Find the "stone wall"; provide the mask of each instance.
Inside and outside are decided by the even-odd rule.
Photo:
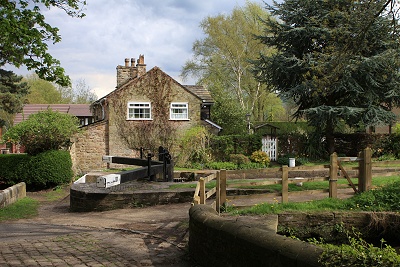
[[[137,190],[117,191],[113,192],[104,188],[98,188],[95,183],[87,183],[85,184],[72,184],[70,191],[70,210],[74,212],[104,211],[109,210],[133,208],[147,206],[159,205],[175,203],[189,203],[193,198],[193,189],[167,190]]]
[[[197,264],[201,266],[267,266],[286,267],[286,266],[297,267],[321,266],[318,262],[318,257],[323,251],[322,249],[313,245],[279,235],[272,231],[265,230],[249,225],[242,221],[228,221],[218,215],[211,207],[204,205],[194,205],[189,212],[189,251],[191,259]]]
[[[107,168],[107,164],[102,162],[102,155],[108,155],[108,125],[106,121],[99,122],[82,127],[82,131],[79,133],[72,139],[73,143],[70,150],[71,157],[73,165],[73,169],[74,173],[78,175],[86,173],[93,170],[99,170]]]
[[[4,190],[0,191],[0,208],[3,208],[13,203],[22,198],[26,197],[26,183],[22,182],[8,188]]]

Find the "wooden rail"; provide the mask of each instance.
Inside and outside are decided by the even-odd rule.
[[[294,167],[282,166],[278,171],[281,177],[275,178],[267,178],[263,181],[236,183],[228,187],[251,186],[277,184],[282,184],[282,190],[280,194],[282,203],[287,203],[289,198],[289,194],[294,192],[289,192],[289,183],[301,183],[317,181],[329,181],[329,189],[323,190],[329,192],[329,198],[337,198],[339,172],[343,175],[355,192],[363,192],[369,190],[372,184],[372,165],[383,166],[394,162],[371,163],[371,150],[368,148],[359,153],[359,157],[337,157],[336,153],[333,153],[330,158],[330,164],[315,166],[302,166]],[[221,170],[204,178],[200,178],[197,184],[193,199],[193,205],[206,204],[206,201],[215,195],[215,200],[211,204],[216,211],[220,212],[220,207],[226,203],[227,174],[226,170]],[[329,169],[329,173],[328,177],[296,178],[289,178],[289,172],[303,170],[316,170]],[[358,189],[352,181],[347,171],[349,169],[354,170],[358,170]],[[206,184],[216,178],[216,187],[206,191]],[[348,162],[353,161],[358,162],[358,167],[349,167],[343,166],[342,162]],[[275,170],[263,169],[265,170],[253,170],[251,174],[258,173],[267,173],[278,172]],[[234,198],[253,198],[267,194],[263,194],[239,196]],[[240,172],[234,172],[235,175],[239,175],[245,178],[246,174],[240,175]]]
[[[221,206],[225,205],[226,199],[226,170],[220,170],[215,173],[209,175],[205,177],[200,178],[196,186],[196,187],[193,199],[193,205],[202,204],[206,204],[207,199],[209,199],[215,195],[215,200],[210,204],[219,214]],[[207,191],[206,190],[206,183],[216,179],[216,186]]]

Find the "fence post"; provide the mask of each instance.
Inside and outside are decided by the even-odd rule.
[[[221,170],[217,172],[217,180],[216,191],[217,189],[216,196],[216,210],[219,214],[221,206],[225,204],[226,200],[226,170]]]
[[[220,212],[220,189],[221,191],[220,184],[220,171],[217,171],[216,176],[216,208],[215,206],[217,213],[218,211],[218,215]]]
[[[371,157],[372,153],[370,148],[366,148],[360,153],[360,157],[361,159],[359,162],[359,173],[358,182],[359,192],[363,192],[367,191],[371,188],[372,182],[372,164]]]
[[[148,177],[150,181],[153,181],[154,180],[154,176],[151,175],[151,162],[152,154],[150,153],[149,152],[147,156],[148,170]]]
[[[329,180],[329,198],[337,198],[337,190],[338,170],[338,161],[337,154],[334,152],[330,157],[330,161]]]
[[[205,182],[204,178],[200,178],[199,180],[200,186],[200,204],[205,204],[206,197],[205,186]]]
[[[220,204],[221,206],[226,204],[226,197],[227,179],[227,171],[225,169],[221,169],[223,170],[220,170]]]
[[[282,203],[288,203],[288,166],[282,166],[282,194],[281,192],[282,198]]]

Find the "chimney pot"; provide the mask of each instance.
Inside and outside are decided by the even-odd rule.
[[[131,58],[131,67],[135,67],[135,60],[136,62],[135,58]]]
[[[125,58],[125,67],[129,67],[129,58]]]

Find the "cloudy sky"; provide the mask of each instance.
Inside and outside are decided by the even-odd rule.
[[[100,98],[115,89],[116,83],[116,65],[123,65],[125,58],[138,58],[140,54],[144,54],[148,70],[156,65],[179,81],[180,70],[186,61],[191,58],[191,50],[193,42],[203,36],[199,24],[206,17],[221,14],[229,14],[235,6],[244,6],[247,0],[107,0],[89,0],[84,12],[87,16],[82,19],[68,17],[63,11],[56,9],[47,10],[44,15],[50,24],[59,28],[62,42],[49,46],[50,53],[59,60],[72,80],[84,79],[87,84]],[[18,74],[24,75],[28,72],[22,70],[14,70]],[[253,0],[257,2],[263,5],[262,0]]]

